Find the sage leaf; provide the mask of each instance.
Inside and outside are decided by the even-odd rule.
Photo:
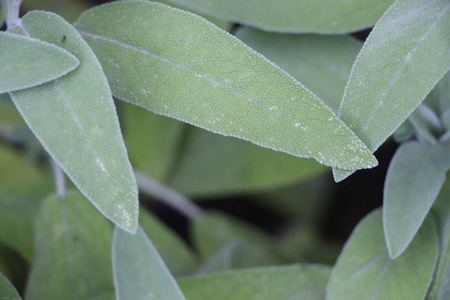
[[[64,199],[54,195],[49,197],[44,201],[39,215],[36,221],[35,246],[35,254],[31,272],[24,298],[28,300],[53,299],[85,299],[113,291],[112,271],[110,259],[111,232],[109,224],[95,208],[77,191],[69,191]]]
[[[386,178],[384,189],[383,224],[386,237],[386,243],[391,258],[396,258],[405,250],[417,232],[435,200],[445,180],[445,174],[450,167],[450,151],[444,147],[438,144],[434,145],[428,145],[415,142],[409,142],[401,145],[394,156],[389,167]]]
[[[126,300],[130,299],[137,300],[183,300],[185,299],[176,282],[160,257],[157,251],[140,226],[136,234],[132,235],[116,227],[114,234],[113,244],[112,248],[113,254],[112,258],[113,260],[114,280],[117,300]]]
[[[15,27],[18,32],[25,31],[30,35],[46,42],[56,44],[74,54],[80,61],[80,66],[69,75],[37,87],[11,93],[12,99],[28,125],[44,147],[63,169],[86,197],[108,218],[118,225],[131,232],[135,232],[138,224],[138,210],[137,189],[134,177],[122,138],[115,108],[108,83],[94,54],[74,28],[60,17],[52,13],[36,11],[27,14],[23,19],[23,28]]]
[[[450,27],[450,2],[442,0],[419,1],[413,0],[397,0],[378,21],[355,62],[340,106],[340,117],[358,136],[369,148],[373,152],[394,132],[422,101],[450,68],[450,37],[447,33]],[[338,182],[353,173],[348,171],[334,171],[335,178]]]
[[[245,270],[221,272],[209,275],[190,277],[185,278],[179,281],[180,286],[185,295],[187,300],[247,300],[251,299],[266,300],[288,300],[297,299],[320,300],[324,299],[326,285],[330,272],[330,267],[319,265],[299,265],[255,268]]]
[[[381,210],[376,210],[361,221],[355,229],[346,244],[331,274],[327,289],[327,300],[353,299],[366,300],[398,299],[419,300],[424,299],[432,279],[436,264],[439,250],[435,221],[431,217],[426,220],[410,245],[398,259],[390,259],[384,239]]]
[[[0,274],[0,299],[5,300],[20,300],[22,299],[15,288],[9,281],[1,272]]]
[[[143,1],[123,1],[100,6],[83,13],[75,25],[97,55],[110,82],[115,97],[167,116],[184,121],[220,134],[234,136],[274,150],[281,151],[300,157],[312,157],[323,164],[344,169],[356,169],[373,167],[377,162],[364,145],[345,124],[316,97],[290,76],[235,38],[198,16],[162,4]]]
[[[0,4],[0,26],[4,26],[3,25],[5,21],[5,19],[1,3]]]
[[[323,0],[306,0],[301,1],[281,0],[276,1],[266,0],[249,0],[245,1],[233,0],[229,1],[211,0],[170,0],[167,2],[172,3],[232,22],[249,25],[260,28],[266,31],[286,32],[295,33],[326,33],[330,34],[345,33],[371,27],[394,0],[362,1],[355,0],[345,1]]]
[[[0,93],[10,92],[35,86],[51,81],[68,73],[77,68],[80,62],[73,54],[64,49],[48,43],[31,38],[0,31],[0,43],[2,46],[0,49]]]

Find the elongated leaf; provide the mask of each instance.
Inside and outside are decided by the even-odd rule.
[[[265,32],[247,27],[243,27],[236,32],[237,38],[275,63],[305,85],[337,113],[352,66],[362,45],[362,43],[351,37],[347,36],[300,35],[277,34]]]
[[[3,25],[5,21],[5,18],[3,12],[3,10],[0,2],[0,26],[4,26]]]
[[[15,288],[1,272],[0,275],[0,299],[5,300],[21,300],[20,296]]]
[[[76,27],[98,56],[113,89],[114,96],[160,114],[169,116],[224,135],[229,135],[253,142],[259,145],[301,157],[312,157],[323,164],[348,169],[373,167],[376,162],[364,145],[320,100],[287,74],[233,37],[201,18],[189,13],[160,4],[143,1],[127,1],[111,3],[94,8],[84,13],[76,23]]]
[[[436,87],[439,97],[440,108],[441,113],[443,113],[448,110],[450,109],[450,72],[446,72],[448,73],[444,76]]]
[[[114,235],[113,246],[113,259],[114,279],[116,291],[116,300],[129,300],[127,299],[140,300],[183,300],[185,299],[176,282],[163,262],[158,253],[142,229],[138,228],[137,234],[132,235],[116,227]]]
[[[36,224],[35,247],[35,256],[26,292],[25,299],[29,300],[38,299],[85,299],[113,291],[112,272],[110,258],[111,232],[109,224],[88,202],[80,193],[71,190],[64,199],[55,196],[51,196],[45,200]]]
[[[4,32],[0,32],[0,44],[2,45],[0,49],[0,93],[10,92],[35,86],[51,81],[68,73],[76,68],[80,62],[75,56],[66,50],[49,43],[44,42],[33,38],[26,37]]]
[[[358,30],[372,26],[380,17],[384,11],[394,0],[360,1],[356,0],[346,1],[324,0],[306,0],[301,1],[283,0],[274,1],[268,0],[249,0],[245,1],[233,0],[224,1],[216,0],[169,0],[170,3],[175,3],[185,7],[229,21],[254,26],[269,31],[299,33],[345,33]]]
[[[313,265],[293,265],[295,266],[271,267],[258,268],[236,271],[231,271],[203,276],[191,277],[179,281],[180,286],[186,296],[186,300],[290,300],[297,299],[320,300],[324,299],[326,285],[330,272],[329,266]]]
[[[367,299],[374,300],[397,299],[419,300],[423,299],[431,282],[438,255],[438,242],[435,223],[432,218],[427,219],[418,233],[408,248],[401,256],[394,260],[390,259],[384,239],[381,210],[377,210],[365,218],[356,228],[347,242],[332,272],[327,288],[327,300],[354,299],[363,300]]]
[[[30,12],[23,19],[24,29],[33,37],[59,45],[75,55],[81,62],[79,67],[69,75],[41,86],[12,93],[12,99],[29,126],[46,149],[64,170],[82,192],[104,215],[123,228],[132,232],[136,232],[138,212],[137,188],[121,135],[115,108],[107,81],[95,56],[74,28],[60,17],[49,12]],[[18,31],[22,30],[18,27],[14,28]]]
[[[435,200],[441,187],[445,180],[445,173],[450,167],[450,151],[442,146],[438,144],[432,146],[423,144],[416,142],[404,143],[397,151],[391,162],[387,174],[384,190],[383,220],[387,246],[391,258],[396,258],[405,250],[417,232]]]
[[[353,67],[340,108],[340,117],[366,144],[371,151],[375,151],[413,111],[450,68],[450,37],[448,33],[450,26],[450,2],[442,0],[418,1],[414,0],[397,0],[386,12],[377,23],[362,49]],[[347,177],[352,172],[340,171],[335,171],[335,179],[339,181]]]

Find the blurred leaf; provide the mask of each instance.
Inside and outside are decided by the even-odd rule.
[[[415,300],[423,299],[431,282],[435,268],[438,255],[438,242],[435,223],[432,218],[427,219],[408,248],[401,256],[394,260],[390,259],[384,239],[381,210],[376,210],[361,221],[347,242],[332,272],[327,288],[327,300],[354,299],[363,300],[368,299],[372,300],[401,299]]]
[[[271,267],[257,268],[245,270],[231,271],[202,276],[189,277],[179,281],[180,287],[185,294],[187,300],[291,300],[296,299],[319,300],[324,299],[326,285],[330,272],[330,267],[318,265],[293,265],[295,266]]]
[[[74,28],[60,17],[52,13],[35,11],[27,14],[23,19],[23,28],[33,37],[58,45],[75,54],[82,64],[69,75],[38,87],[11,93],[14,102],[29,126],[49,153],[58,163],[87,198],[108,218],[126,230],[134,232],[138,225],[138,211],[137,188],[122,138],[114,104],[108,84],[95,55]],[[20,26],[13,29],[20,31]]]
[[[412,0],[397,0],[386,12],[377,23],[362,49],[353,67],[340,108],[340,117],[366,144],[371,151],[375,151],[415,109],[450,68],[450,59],[449,50],[450,36],[448,32],[450,25],[450,2],[439,0],[420,1]],[[335,177],[338,182],[349,176],[352,172],[335,170]]]
[[[1,3],[0,4],[0,26],[4,26],[3,25],[5,21],[5,19],[2,8]]]
[[[435,88],[436,92],[438,92],[439,97],[440,109],[441,113],[442,113],[450,109],[450,72],[447,71],[447,74],[443,77]]]
[[[132,235],[116,227],[114,237],[112,249],[113,253],[113,257],[114,280],[117,300],[126,300],[130,299],[137,300],[183,300],[185,299],[177,284],[144,231],[139,227],[136,234]]]
[[[352,66],[362,45],[359,41],[349,36],[302,35],[293,35],[270,33],[261,31],[247,27],[241,27],[236,33],[237,38],[275,63],[303,84],[327,104],[335,112],[337,113]]]
[[[2,46],[0,49],[0,93],[10,92],[37,86],[63,76],[77,68],[80,62],[74,55],[64,49],[48,43],[32,38],[17,35],[0,31],[0,43]]]
[[[85,0],[25,0],[22,4],[22,9],[27,10],[25,11],[38,10],[51,11],[61,16],[71,23],[84,11],[93,5],[93,1]]]
[[[414,128],[410,121],[407,119],[399,126],[393,134],[393,138],[395,142],[400,143],[404,142],[414,137]]]
[[[450,167],[450,151],[444,147],[438,144],[432,146],[423,144],[417,142],[403,143],[394,156],[390,164],[385,182],[384,193],[383,220],[387,246],[391,258],[396,258],[405,250],[419,229],[436,198],[445,180],[445,174]]]
[[[35,257],[25,296],[26,300],[57,299],[84,299],[108,293],[113,290],[112,274],[110,258],[111,233],[109,223],[88,202],[80,193],[71,190],[64,199],[56,196],[51,196],[44,201],[36,223],[35,248]]]
[[[199,264],[198,259],[185,243],[171,230],[144,209],[140,209],[140,225],[144,231],[151,240],[155,247],[161,255],[161,257],[174,277],[191,274]]]
[[[13,104],[9,96],[6,92],[5,94],[0,94],[0,130],[2,133],[6,130],[10,130],[17,127],[21,127],[26,126],[22,118],[16,108]]]
[[[268,31],[299,33],[326,33],[330,34],[345,33],[359,30],[370,27],[378,20],[389,5],[392,4],[393,0],[361,1],[355,0],[346,1],[324,0],[305,0],[301,1],[283,0],[274,1],[268,0],[249,0],[245,1],[233,0],[229,1],[211,0],[169,0],[168,2],[178,4],[182,6],[232,22],[250,25]]]
[[[235,38],[195,15],[160,4],[142,1],[123,1],[99,6],[84,13],[76,23],[77,28],[98,56],[111,84],[114,96],[160,114],[169,116],[224,135],[229,135],[250,141],[261,146],[303,157],[312,157],[323,164],[348,169],[371,168],[378,163],[364,145],[319,99],[291,77]]]
[[[32,182],[39,180],[44,176],[44,173],[30,162],[25,160],[25,159],[16,153],[12,149],[0,144],[0,186],[5,186],[13,184],[19,181],[23,183]]]
[[[436,144],[439,136],[443,133],[443,129],[440,121],[438,117],[434,111],[430,108],[424,104],[420,104],[416,109],[408,118],[413,127],[415,131],[415,135],[420,142],[431,144]]]
[[[1,272],[0,275],[0,299],[5,300],[20,300],[22,299],[15,288]]]
[[[20,254],[11,248],[4,244],[0,242],[0,272],[7,277],[9,281],[13,284],[19,293],[22,294],[25,288],[25,285],[28,278],[29,272],[29,263],[24,260]]]

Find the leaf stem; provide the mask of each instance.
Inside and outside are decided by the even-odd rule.
[[[57,195],[61,198],[65,198],[66,194],[66,190],[65,177],[64,173],[62,169],[56,162],[52,157],[51,159],[51,164],[55,180],[56,189]]]
[[[7,27],[9,29],[17,25],[18,21],[19,20],[20,20],[19,16],[20,6],[22,2],[22,0],[1,0],[4,13],[6,21]]]

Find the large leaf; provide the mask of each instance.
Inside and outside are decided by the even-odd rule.
[[[110,258],[111,232],[109,224],[89,203],[80,193],[71,190],[64,199],[56,196],[51,196],[45,200],[36,223],[35,246],[35,254],[30,277],[26,291],[25,299],[29,300],[38,299],[84,299],[109,293],[113,290],[112,272]]]
[[[419,1],[413,0],[397,0],[386,12],[377,23],[362,49],[353,67],[340,108],[340,117],[365,143],[371,151],[375,151],[403,122],[421,102],[435,85],[450,68],[450,36],[448,32],[450,25],[450,2],[442,0]],[[335,177],[337,181],[346,178],[352,172],[342,171],[335,171]]]
[[[312,157],[323,164],[348,169],[371,168],[377,163],[364,144],[319,99],[291,77],[280,69],[227,33],[201,18],[192,14],[157,3],[142,1],[122,1],[108,4],[94,8],[84,13],[76,23],[76,27],[97,55],[111,84],[114,96],[160,114],[169,116],[224,135],[229,135],[250,141],[261,146],[303,157]]]
[[[23,27],[31,36],[60,46],[75,55],[81,62],[79,67],[67,76],[37,87],[12,93],[12,99],[29,126],[46,149],[58,163],[87,198],[107,217],[120,226],[131,232],[135,232],[138,225],[138,210],[137,189],[134,177],[122,138],[115,108],[107,81],[93,52],[73,27],[57,15],[46,12],[30,12],[23,19]],[[17,32],[23,29],[15,27]]]
[[[0,273],[0,299],[5,300],[21,300],[21,298],[16,289],[2,273]]]
[[[149,239],[140,227],[136,234],[132,235],[116,227],[112,248],[113,258],[114,280],[115,284],[117,300],[126,300],[130,299],[137,300],[183,300],[185,299],[176,282],[172,276]]]
[[[320,300],[324,299],[326,285],[331,269],[327,266],[315,265],[294,265],[296,266],[268,267],[236,271],[231,271],[209,275],[186,278],[179,281],[180,286],[186,296],[186,300],[290,300],[297,299]]]
[[[423,144],[416,142],[404,143],[397,151],[391,162],[387,174],[384,191],[383,221],[387,247],[391,258],[396,258],[404,251],[411,241],[428,213],[438,194],[441,187],[445,180],[445,173],[450,167],[450,151],[442,146],[438,144],[432,146]]]
[[[365,218],[356,228],[347,242],[332,272],[327,288],[327,300],[354,299],[363,300],[367,299],[374,300],[396,299],[419,300],[423,299],[431,282],[438,255],[438,241],[434,219],[428,218],[408,248],[401,256],[394,260],[390,259],[384,239],[381,210],[377,210]]]
[[[66,50],[55,45],[31,38],[4,32],[0,32],[0,43],[2,46],[0,49],[0,93],[10,92],[39,85],[43,83],[48,82],[64,75],[75,69],[80,63],[78,59],[72,54]]]
[[[353,0],[347,1],[325,0],[306,0],[301,1],[291,0],[280,0],[276,1],[266,0],[248,0],[244,1],[236,0],[227,1],[215,0],[169,0],[168,2],[177,4],[207,14],[230,21],[258,27],[267,31],[299,33],[311,32],[316,33],[344,33],[358,30],[372,26],[380,17],[384,11],[394,0],[379,0],[363,1]]]
[[[246,27],[243,27],[236,32],[236,37],[275,63],[305,85],[328,105],[337,113],[352,66],[363,44],[350,36],[301,35],[294,35],[270,33]]]

